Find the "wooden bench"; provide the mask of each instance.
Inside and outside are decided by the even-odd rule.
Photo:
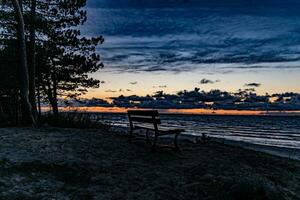
[[[156,110],[129,110],[128,112],[128,116],[130,127],[129,135],[130,139],[133,137],[133,132],[136,130],[140,130],[142,129],[146,131],[146,138],[148,142],[150,142],[149,135],[149,131],[155,132],[154,133],[154,140],[152,144],[152,148],[155,149],[157,142],[159,136],[168,135],[175,135],[174,140],[174,144],[175,150],[179,150],[178,141],[178,137],[180,133],[184,132],[184,130],[183,129],[179,129],[171,128],[161,127],[161,121],[159,117],[159,112]]]

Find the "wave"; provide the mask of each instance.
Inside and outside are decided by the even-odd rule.
[[[183,128],[186,130],[185,134],[189,135],[200,136],[204,133],[211,137],[233,141],[238,141],[265,146],[280,147],[298,149],[300,149],[300,117],[276,117],[268,116],[270,117],[256,116],[225,116],[185,115],[184,117],[181,115],[163,115],[161,116],[164,126],[171,127],[178,127]],[[128,123],[126,115],[120,114],[102,114],[101,118],[105,123],[116,126],[127,127]]]

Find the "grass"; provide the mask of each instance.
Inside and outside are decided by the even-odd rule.
[[[44,125],[46,124],[54,127],[65,128],[85,129],[94,128],[102,128],[108,125],[101,124],[98,120],[97,122],[92,120],[91,115],[93,114],[82,112],[77,112],[73,111],[75,112],[67,112],[59,113],[58,117],[53,115],[54,114],[49,113],[43,114],[40,120],[40,124]]]

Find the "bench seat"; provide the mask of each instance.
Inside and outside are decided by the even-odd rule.
[[[183,129],[171,128],[160,126],[158,126],[159,135],[168,135],[178,133],[184,132],[185,130]],[[155,131],[155,127],[154,129],[153,125],[148,125],[144,124],[146,125],[137,125],[133,128],[136,129],[145,129],[151,131]]]
[[[129,110],[128,113],[128,117],[130,126],[130,130],[129,135],[131,139],[133,136],[133,132],[136,130],[142,129],[146,130],[146,137],[147,141],[150,141],[149,136],[149,131],[155,132],[154,133],[154,140],[152,144],[152,148],[155,148],[157,141],[157,140],[159,136],[168,135],[175,135],[174,139],[174,143],[175,149],[179,151],[178,142],[177,142],[179,134],[185,131],[184,129],[172,128],[161,126],[161,121],[159,117],[159,114],[157,110]]]

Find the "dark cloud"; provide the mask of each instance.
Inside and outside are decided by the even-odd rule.
[[[269,7],[287,7],[286,4],[299,5],[299,2],[296,0],[286,0],[283,2],[279,0],[272,0],[272,2],[268,1],[256,0],[247,1],[241,0],[90,0],[88,2],[88,6],[105,8],[109,7],[110,8],[150,8],[161,8],[180,7],[178,8],[187,7],[213,7],[211,8],[220,7],[227,7],[232,9],[235,8],[248,8],[260,6]],[[291,5],[290,8],[294,8]]]
[[[166,85],[159,85],[157,86],[152,86],[152,88],[160,88],[161,89],[169,87]]]
[[[244,90],[247,92],[255,92],[256,91],[255,88],[248,88]]]
[[[109,103],[108,101],[102,99],[96,98],[89,99],[85,98],[80,98],[82,99],[59,99],[59,106],[63,106],[61,107],[68,106],[85,107],[113,107],[114,105]]]
[[[102,107],[112,107],[113,105],[109,103],[105,100],[97,98],[91,98],[93,99],[89,99],[81,100],[83,103],[84,101],[84,105],[89,107],[93,107],[97,106]]]
[[[158,88],[167,88],[167,85],[159,85]]]
[[[251,91],[245,90],[240,90],[235,93],[232,93],[220,90],[202,91],[198,88],[190,91],[186,90],[181,91],[176,94],[168,94],[163,91],[156,91],[153,95],[139,96],[135,95],[127,96],[111,97],[112,103],[107,102],[106,100],[94,98],[92,99],[83,99],[59,100],[59,106],[90,106],[114,107],[132,108],[130,107],[153,109],[197,109],[201,108],[208,109],[241,110],[272,111],[300,111],[300,94],[296,93],[287,93],[267,95],[269,94],[259,95]]]
[[[246,87],[259,87],[263,84],[259,83],[249,83],[244,85]]]
[[[249,41],[237,48],[235,43],[238,41],[232,41],[231,45],[225,48],[213,47],[207,47],[203,49],[198,49],[185,41],[182,41],[182,46],[179,50],[176,44],[174,48],[171,44],[175,41],[166,41],[162,38],[157,37],[157,40],[149,44],[145,42],[146,46],[154,46],[150,48],[139,47],[139,45],[132,44],[131,50],[134,52],[126,51],[120,47],[120,53],[129,54],[122,59],[112,60],[110,58],[106,58],[106,62],[107,68],[112,71],[116,71],[121,73],[126,72],[136,73],[137,72],[156,72],[160,73],[167,72],[172,72],[176,73],[187,72],[198,70],[202,71],[206,73],[217,74],[215,73],[228,74],[240,71],[258,71],[258,69],[267,69],[282,70],[299,69],[300,67],[296,63],[300,60],[300,56],[296,56],[299,52],[295,51],[287,44],[284,49],[282,48],[276,52],[272,51],[267,47],[261,46],[258,49],[246,46],[250,43],[266,44],[266,41]],[[136,52],[132,50],[132,49],[137,48],[140,52],[139,59],[134,59]],[[282,41],[275,42],[280,44],[289,43],[288,38],[282,38]],[[197,37],[192,39],[197,43],[207,43],[209,41],[201,42]],[[245,55],[244,48],[256,55]],[[165,46],[160,49],[156,47],[157,43],[161,43]],[[184,56],[177,52],[177,51],[181,50],[185,51],[187,55]],[[212,44],[204,44],[204,46],[215,46]],[[300,39],[295,43],[300,45]],[[158,51],[162,51],[164,53],[158,53]],[[269,50],[271,52],[264,53]],[[233,57],[234,55],[238,55],[242,55]],[[211,64],[216,64],[211,67]],[[116,49],[113,53],[117,52]],[[287,56],[287,52],[290,52]]]
[[[202,84],[212,84],[216,82],[208,79],[203,78],[199,83]]]
[[[269,96],[265,95],[266,96],[260,96],[256,94],[251,94],[247,96],[244,100],[244,102],[249,103],[268,103],[269,101]]]
[[[118,91],[112,90],[107,90],[104,92],[109,93],[116,93]]]
[[[106,35],[107,43],[101,47],[101,53],[108,70],[123,72],[173,72],[177,73],[194,70],[210,71],[214,67],[213,73],[231,73],[239,70],[244,71],[263,69],[299,69],[299,66],[288,62],[296,62],[300,60],[299,53],[300,35],[299,31],[300,23],[296,19],[300,17],[299,6],[300,0],[254,0],[249,1],[243,0],[143,0],[89,0],[88,5],[95,7],[105,7],[102,9],[88,9],[89,19],[81,32],[87,35]],[[158,9],[165,6],[183,8],[181,9]],[[152,9],[137,9],[140,7],[159,7]],[[233,9],[233,5],[244,5],[237,9]],[[206,6],[213,6],[209,9],[196,8]],[[227,7],[215,9],[217,5],[222,5]],[[216,64],[211,68],[204,64]],[[117,7],[125,9],[104,9]],[[280,3],[280,9],[274,9]],[[291,8],[297,12],[291,12]],[[221,64],[231,64],[225,66]],[[262,6],[262,4],[270,6]]]
[[[144,71],[149,72],[158,72],[169,71],[169,69],[165,67],[159,66],[151,66],[149,67],[144,69]]]
[[[256,71],[259,69],[299,69],[299,65],[288,64],[288,62],[295,62],[300,60],[300,57],[297,57],[289,55],[285,56],[283,52],[290,51],[286,49],[282,51],[265,53],[261,52],[255,48],[245,47],[237,48],[234,40],[231,46],[226,47],[227,51],[232,48],[231,53],[225,52],[223,48],[214,47],[213,52],[210,47],[203,50],[198,49],[195,51],[191,44],[186,44],[185,40],[182,47],[187,53],[187,55],[183,56],[176,52],[176,48],[171,45],[173,41],[169,41],[169,44],[161,38],[157,38],[157,41],[153,41],[153,44],[144,43],[146,46],[155,46],[151,48],[143,48],[138,45],[132,44],[132,48],[137,48],[140,52],[139,59],[135,59],[136,52],[125,51],[120,46],[120,50],[117,54],[117,60],[114,57],[106,58],[106,64],[109,70],[123,73],[124,71],[133,73],[138,72],[172,72],[177,73],[198,70],[200,65],[219,64],[229,64],[224,67],[216,65],[214,71],[209,71],[213,74],[218,73],[227,74],[239,71],[251,70]],[[244,55],[243,49],[250,49],[254,50],[256,55]],[[163,49],[156,49],[156,43],[158,43],[160,42],[166,45]],[[260,43],[266,43],[262,41],[255,41]],[[195,42],[198,41],[198,38],[194,38]],[[126,55],[120,56],[120,52]],[[232,56],[242,54],[243,56]],[[246,47],[249,44],[245,42]],[[161,54],[157,52],[161,50]],[[260,62],[260,66],[256,65]],[[273,64],[277,62],[277,66]],[[248,42],[253,43],[254,41],[250,41]],[[270,51],[267,49],[263,51]],[[206,68],[210,69],[208,65]],[[259,47],[262,49],[265,47]],[[107,54],[111,54],[108,51]]]
[[[134,82],[130,82],[131,85],[137,85],[139,83],[136,81]]]
[[[194,109],[198,108],[213,109],[238,110],[256,110],[260,111],[271,110],[300,110],[300,94],[290,93],[271,95],[257,95],[251,91],[245,90],[240,90],[236,93],[231,93],[224,91],[216,90],[212,90],[208,92],[202,91],[198,88],[193,89],[195,90],[189,91],[185,90],[181,91],[176,94],[167,94],[162,91],[157,91],[154,95],[140,96],[132,95],[134,96],[123,96],[112,98],[113,102],[113,105],[121,107],[136,107],[141,108],[164,109]],[[270,100],[270,97],[277,98],[274,102]]]

